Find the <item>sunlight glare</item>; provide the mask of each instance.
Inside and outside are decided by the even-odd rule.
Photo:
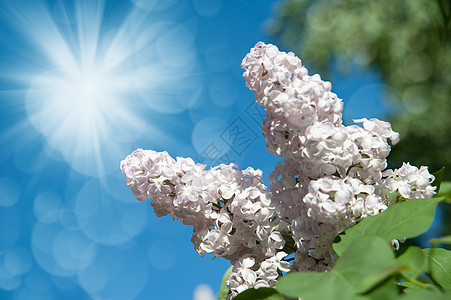
[[[143,133],[152,135],[157,142],[171,139],[149,122],[152,112],[176,113],[189,108],[197,102],[202,89],[195,76],[190,76],[196,59],[192,48],[193,35],[183,25],[176,22],[159,22],[156,27],[152,18],[148,18],[149,11],[133,8],[118,27],[109,28],[103,21],[105,1],[81,1],[75,3],[75,18],[73,22],[61,22],[40,2],[24,11],[15,10],[11,2],[10,13],[18,29],[30,44],[27,55],[32,55],[35,63],[33,72],[19,71],[27,87],[25,105],[28,120],[45,138],[50,146],[61,154],[72,169],[86,175],[102,176],[106,173],[117,171],[117,161],[130,149],[125,149],[130,143],[141,137]],[[60,3],[57,11],[66,16],[65,7]]]

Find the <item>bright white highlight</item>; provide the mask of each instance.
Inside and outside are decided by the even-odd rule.
[[[120,96],[121,92],[130,93],[127,86],[121,88],[121,79],[100,69],[83,71],[78,71],[67,70],[45,73],[36,79],[31,86],[27,99],[27,111],[31,121],[36,128],[46,135],[49,142],[54,148],[62,152],[67,160],[72,160],[78,156],[95,154],[103,144],[114,140],[115,128],[111,126],[114,120],[121,122],[134,119],[133,114]]]
[[[39,2],[27,4],[27,9],[15,7],[13,3],[8,4],[12,22],[29,44],[26,55],[32,57],[36,64],[17,74],[28,86],[26,98],[26,110],[29,120],[38,131],[43,134],[51,147],[62,155],[63,159],[69,163],[73,169],[87,175],[101,176],[116,170],[116,163],[123,155],[129,145],[144,133],[153,137],[155,141],[168,143],[169,137],[148,123],[153,121],[155,112],[174,113],[189,108],[198,101],[202,89],[197,78],[193,75],[196,59],[194,48],[194,37],[190,29],[179,23],[155,21],[151,11],[131,6],[129,11],[123,19],[116,20],[112,29],[104,19],[105,1],[76,1],[73,15],[59,2],[53,10]]]
[[[216,299],[216,297],[212,289],[209,285],[205,284],[199,284],[196,288],[195,287],[193,299],[196,300],[212,300]]]
[[[32,84],[28,93],[26,105],[28,115],[30,120],[35,127],[45,135],[50,145],[55,149],[61,152],[66,160],[76,169],[84,173],[93,173],[97,171],[102,171],[101,159],[103,150],[110,146],[110,150],[117,150],[120,144],[116,136],[125,135],[130,136],[129,132],[134,133],[137,126],[145,127],[144,121],[137,118],[132,106],[128,106],[127,98],[134,97],[131,82],[119,75],[108,70],[103,66],[94,65],[88,69],[83,70],[79,68],[75,70],[67,69],[43,73]]]

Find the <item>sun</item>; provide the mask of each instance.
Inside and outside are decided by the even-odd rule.
[[[22,79],[26,96],[24,102],[28,122],[43,135],[51,148],[62,156],[72,169],[86,175],[101,176],[109,172],[116,172],[118,160],[129,151],[130,145],[144,134],[154,136],[156,141],[171,141],[158,124],[152,124],[155,114],[176,113],[188,108],[198,99],[198,79],[192,75],[196,60],[192,33],[182,24],[175,21],[155,22],[151,12],[132,6],[119,22],[112,23],[104,20],[106,1],[75,1],[72,16],[59,1],[57,11],[41,1],[29,2],[30,7],[15,7],[13,2],[8,4],[8,11],[12,25],[29,46],[20,50],[33,64],[22,70],[17,70],[15,76]],[[58,19],[54,12],[60,13]]]
[[[114,123],[122,123],[128,118],[133,120],[133,114],[125,104],[124,97],[128,96],[131,98],[133,93],[132,86],[128,86],[122,82],[121,86],[117,85],[122,79],[99,68],[93,68],[85,70],[69,70],[65,69],[45,72],[36,78],[31,84],[27,95],[26,104],[27,113],[31,122],[38,130],[44,134],[52,147],[62,152],[66,158],[72,159],[76,156],[94,154],[106,143],[114,141],[113,135],[116,133]]]

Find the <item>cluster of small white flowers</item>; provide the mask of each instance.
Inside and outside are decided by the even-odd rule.
[[[138,200],[153,199],[151,203],[158,217],[169,215],[180,220],[185,224],[194,226],[192,239],[198,254],[211,253],[218,257],[223,257],[230,260],[233,265],[244,255],[250,255],[257,264],[275,257],[276,251],[283,248],[285,242],[280,232],[274,229],[279,223],[276,208],[269,191],[263,183],[261,171],[250,168],[243,170],[238,170],[236,165],[222,165],[205,171],[205,165],[195,164],[192,159],[179,157],[175,160],[166,152],[160,152],[138,149],[121,162],[121,170],[126,176],[126,183],[131,189]],[[265,272],[260,272],[260,281],[270,280],[264,276]]]
[[[263,123],[262,131],[267,142],[267,151],[277,155],[298,158],[308,154],[303,153],[306,130],[314,124],[320,122],[330,127],[341,123],[341,112],[344,105],[331,90],[331,83],[322,81],[319,75],[309,76],[307,70],[293,53],[280,52],[275,45],[269,45],[259,42],[243,60],[242,65],[247,86],[256,93],[256,102],[265,107],[267,116]]]
[[[259,264],[257,264],[254,257],[247,255],[241,257],[233,266],[232,273],[229,277],[227,284],[231,292],[228,298],[232,298],[239,293],[249,288],[269,287],[273,287],[276,285],[278,277],[280,276],[279,272],[290,272],[291,266],[289,262],[282,260],[287,254],[281,250],[277,254],[263,261]]]
[[[362,119],[353,121],[362,125],[343,126],[341,116],[343,105],[341,100],[331,91],[331,83],[322,81],[319,75],[309,76],[306,69],[294,54],[279,51],[276,46],[259,42],[242,61],[247,86],[256,94],[255,101],[265,108],[266,114],[262,129],[267,145],[268,152],[284,157],[284,162],[277,165],[275,170],[270,176],[272,197],[280,204],[278,210],[281,223],[278,228],[284,228],[283,233],[292,237],[296,246],[296,255],[293,265],[294,270],[307,270],[322,271],[330,269],[337,259],[331,246],[336,235],[365,217],[377,214],[384,210],[391,204],[385,192],[387,188],[392,192],[397,192],[404,198],[424,198],[433,196],[435,188],[430,185],[433,180],[426,167],[416,168],[406,164],[398,170],[382,173],[387,167],[386,159],[391,149],[390,144],[396,144],[399,140],[399,134],[393,131],[389,123],[375,119]]]
[[[427,167],[421,165],[420,169],[407,163],[403,163],[402,167],[393,171],[394,170],[388,170],[383,173],[386,177],[385,184],[391,193],[396,193],[405,199],[420,198],[431,198],[435,193],[435,187],[430,186],[434,179],[433,175],[429,174]]]
[[[405,164],[397,170],[386,170],[390,145],[398,142],[399,134],[393,131],[389,123],[375,119],[354,120],[362,125],[343,126],[341,118],[343,103],[331,90],[331,84],[321,80],[319,75],[309,76],[307,70],[293,53],[280,52],[277,47],[259,42],[242,61],[247,86],[256,93],[255,101],[265,107],[266,115],[262,129],[268,151],[285,158],[269,176],[271,183],[269,189],[264,186],[261,171],[250,168],[240,171],[236,165],[221,165],[205,171],[205,165],[197,164],[190,158],[172,158],[168,153],[137,149],[121,163],[121,169],[126,177],[126,182],[138,200],[153,199],[151,204],[158,216],[170,215],[194,227],[192,241],[198,254],[210,253],[230,260],[234,268],[226,284],[231,291],[230,298],[250,287],[274,286],[280,275],[291,270],[304,271],[328,271],[337,260],[331,244],[337,235],[367,216],[376,215],[392,204],[385,192],[398,193],[398,198],[427,198],[436,194],[431,184],[434,178],[425,167],[418,168]],[[286,258],[287,253],[296,253],[290,264]]]

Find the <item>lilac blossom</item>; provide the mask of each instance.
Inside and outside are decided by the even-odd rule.
[[[193,227],[192,243],[200,255],[207,253],[229,260],[234,267],[226,285],[231,291],[229,299],[251,287],[275,286],[279,277],[289,271],[329,271],[337,259],[331,243],[338,234],[366,217],[378,214],[393,204],[385,192],[397,193],[399,199],[428,198],[435,194],[435,188],[431,185],[434,178],[424,166],[417,168],[405,162],[400,169],[387,170],[387,158],[393,145],[399,141],[399,134],[392,130],[390,123],[374,119],[354,119],[356,125],[344,126],[342,122],[343,103],[332,90],[332,86],[317,74],[310,76],[307,70],[293,53],[280,52],[276,46],[259,42],[250,51],[242,61],[246,86],[255,92],[255,101],[264,107],[266,116],[261,129],[269,152],[284,158],[269,176],[270,187],[264,185],[261,171],[249,167],[243,170],[234,164],[222,165],[207,170],[205,165],[195,163],[192,159],[179,157],[174,159],[166,152],[137,149],[121,163],[121,169],[126,178],[125,182],[138,200],[152,199],[151,205],[158,217],[169,215]],[[295,256],[286,260],[287,253]]]

